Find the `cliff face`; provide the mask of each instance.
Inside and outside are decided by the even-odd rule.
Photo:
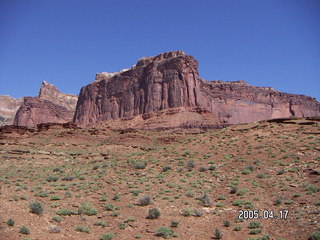
[[[200,82],[198,76],[197,62],[193,57],[185,55],[182,51],[161,54],[155,57],[140,59],[136,65],[129,70],[109,75],[104,73],[96,75],[96,81],[82,88],[76,110],[74,119],[77,124],[88,124],[113,118],[131,117],[137,115],[165,109],[183,106],[190,107],[199,105],[198,98],[200,91]]]
[[[47,100],[57,105],[65,107],[67,110],[71,111],[75,111],[76,106],[78,98],[78,96],[77,95],[67,94],[61,93],[54,85],[50,84],[45,81],[43,81],[40,89],[38,97],[41,99]]]
[[[43,80],[39,93],[39,97],[25,97],[23,102],[16,114],[14,120],[14,125],[21,126],[26,126],[33,127],[39,124],[44,123],[63,123],[67,122],[72,121],[75,110],[77,99],[78,98],[76,95],[66,94],[61,93],[55,86],[44,81]]]
[[[14,125],[19,126],[25,126],[32,127],[36,126],[41,123],[65,123],[72,120],[73,112],[63,107],[53,103],[47,100],[41,99],[37,97],[25,97],[23,103],[17,112],[14,121]]]
[[[18,109],[22,103],[23,102],[23,98],[17,99],[14,98],[9,96],[1,95],[0,98],[0,126],[8,125],[12,125],[16,113]]]
[[[123,70],[117,73],[102,73],[96,75],[96,80],[81,89],[74,118],[75,123],[82,125],[87,125],[105,120],[118,118],[129,117],[162,110],[170,108],[185,107],[189,108],[202,107],[206,109],[214,115],[221,121],[232,124],[275,118],[295,116],[299,117],[320,116],[320,105],[315,99],[301,95],[287,94],[276,91],[271,88],[253,87],[242,81],[235,82],[205,81],[200,78],[198,72],[198,63],[192,56],[186,55],[181,51],[164,53],[157,56],[140,59],[136,65],[129,69]]]

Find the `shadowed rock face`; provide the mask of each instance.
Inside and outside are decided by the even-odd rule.
[[[171,108],[184,107],[203,107],[217,117],[220,121],[231,124],[248,122],[275,118],[295,116],[299,117],[320,116],[320,104],[313,98],[300,95],[288,94],[276,91],[271,88],[256,87],[250,86],[243,81],[231,82],[214,81],[210,82],[202,80],[198,73],[198,63],[192,56],[186,55],[181,51],[163,53],[154,57],[141,58],[137,64],[130,69],[121,71],[117,73],[102,73],[96,75],[96,80],[81,89],[74,118],[75,124],[86,125],[110,119],[129,117]]]
[[[25,97],[23,102],[21,106],[18,110],[15,117],[14,121],[14,125],[21,126],[26,126],[33,127],[39,124],[44,123],[63,123],[67,122],[72,121],[75,110],[77,99],[78,98],[76,95],[68,94],[63,94],[53,85],[43,81],[40,89],[38,97]]]
[[[25,126],[32,127],[36,126],[41,123],[63,123],[67,122],[71,120],[73,116],[73,112],[63,107],[53,103],[47,100],[36,97],[25,97],[23,103],[17,112],[14,121],[14,125],[19,126]]]

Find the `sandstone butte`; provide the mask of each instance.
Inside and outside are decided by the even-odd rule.
[[[62,93],[53,85],[43,81],[39,92],[38,97],[24,97],[24,100],[17,112],[14,119],[14,125],[21,126],[34,127],[42,123],[63,123],[67,122],[72,121],[74,114],[78,96],[70,94],[66,94]]]
[[[307,117],[320,116],[320,104],[314,98],[302,95],[290,94],[277,91],[269,87],[253,87],[242,81],[231,82],[215,81],[205,81],[199,77],[198,68],[198,62],[191,56],[181,51],[163,53],[153,57],[143,57],[132,67],[116,73],[98,73],[94,81],[81,89],[73,120],[77,125],[86,126],[111,119],[122,118],[132,118],[136,116],[150,114],[167,110],[184,108],[188,111],[195,111],[199,113],[210,112],[218,124],[233,124],[272,119],[276,118]]]

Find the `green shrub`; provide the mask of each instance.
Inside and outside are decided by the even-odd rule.
[[[52,221],[54,221],[60,223],[62,219],[60,216],[54,216],[53,218],[52,216]]]
[[[115,236],[113,234],[109,233],[108,234],[104,234],[100,236],[100,240],[110,240]]]
[[[223,225],[226,227],[229,227],[231,225],[230,221],[224,221]]]
[[[98,213],[98,210],[92,207],[91,203],[87,202],[83,202],[85,203],[82,203],[79,209],[79,213],[90,216],[95,215]]]
[[[59,197],[61,196],[53,196],[49,199],[53,201],[54,201],[62,199]]]
[[[173,169],[169,166],[166,166],[162,168],[162,172],[166,172],[170,170],[171,170]]]
[[[176,236],[174,232],[171,228],[165,227],[161,227],[159,228],[158,228],[156,232],[156,236],[159,236],[165,238],[165,239],[169,239],[175,236]]]
[[[151,202],[151,197],[147,195],[145,195],[141,197],[138,202],[138,205],[142,206],[146,206],[150,204]]]
[[[76,226],[75,229],[75,231],[81,232],[90,233],[90,229],[86,227],[80,226]]]
[[[94,223],[94,226],[97,226],[106,227],[107,225],[105,221],[98,221]]]
[[[214,236],[214,238],[217,239],[221,239],[223,235],[221,231],[219,230],[221,229],[216,229],[214,233],[215,238]]]
[[[30,212],[34,213],[39,215],[42,214],[43,210],[43,207],[41,203],[39,202],[33,201],[35,202],[30,202],[29,204]]]
[[[191,216],[193,214],[193,210],[189,208],[186,208],[182,210],[182,215],[185,216]]]
[[[111,204],[106,204],[104,207],[106,211],[113,211],[117,209],[115,205]]]
[[[149,212],[146,218],[149,219],[157,219],[160,215],[160,211],[156,208],[151,208],[153,209],[149,209]]]
[[[236,226],[235,226],[233,230],[236,231],[240,231],[242,227],[238,225]]]
[[[14,226],[14,222],[15,223],[13,219],[10,218],[7,222],[7,225],[10,226]]]
[[[172,221],[170,226],[174,228],[178,227],[179,223],[180,222],[174,221]]]
[[[27,227],[24,226],[20,227],[19,232],[20,233],[25,234],[26,235],[30,233],[30,231]]]
[[[260,228],[261,224],[260,222],[252,221],[251,223],[250,221],[248,228],[254,229],[255,228]]]
[[[260,234],[261,233],[261,229],[259,228],[255,228],[251,230],[250,229],[249,234]]]
[[[59,177],[55,175],[51,175],[49,176],[45,179],[49,182],[54,182],[58,181]]]
[[[199,200],[202,206],[207,207],[211,207],[213,204],[211,198],[206,194],[205,194],[201,196],[196,199]]]
[[[308,239],[311,240],[320,240],[320,231],[315,231],[317,232],[314,232],[310,235]]]
[[[132,160],[131,162],[131,166],[136,169],[145,169],[147,165],[147,162],[146,161],[136,160]]]
[[[77,213],[75,211],[67,209],[59,209],[56,213],[57,215],[61,215],[66,216],[74,215]]]

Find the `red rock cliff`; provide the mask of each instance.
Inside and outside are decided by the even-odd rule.
[[[320,116],[320,105],[315,99],[301,95],[288,94],[276,91],[271,88],[256,87],[250,86],[243,81],[231,82],[214,81],[210,82],[202,80],[198,73],[198,63],[193,57],[185,54],[181,51],[163,53],[154,57],[141,58],[136,65],[129,69],[123,70],[117,73],[101,73],[96,75],[96,80],[81,89],[74,118],[75,124],[86,125],[110,119],[135,116],[141,114],[177,107],[203,107],[215,115],[221,120],[228,123],[241,123],[275,118],[295,116],[299,117]]]
[[[78,97],[75,95],[62,93],[53,85],[43,81],[40,89],[38,97],[25,97],[24,101],[16,113],[14,121],[14,125],[21,126],[26,126],[33,127],[39,124],[44,123],[63,123],[67,122],[72,121],[75,110],[77,99]]]

